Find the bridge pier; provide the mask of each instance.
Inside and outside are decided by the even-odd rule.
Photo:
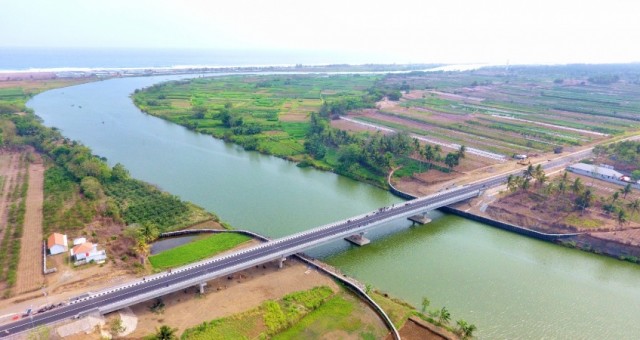
[[[360,232],[359,234],[352,235],[344,239],[354,244],[359,246],[363,246],[370,243],[370,240],[364,237],[364,232]]]
[[[417,214],[406,218],[412,222],[412,226],[416,226],[414,225],[417,224],[423,225],[428,223],[432,221],[431,220],[428,216],[428,212],[426,212],[422,214]]]
[[[283,256],[284,257],[281,257],[278,261],[278,268],[280,269],[284,268],[283,267],[284,262],[287,258]]]
[[[208,284],[205,282],[198,284],[199,293],[202,294],[204,294],[204,287]]]

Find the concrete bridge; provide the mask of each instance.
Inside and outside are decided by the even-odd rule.
[[[67,305],[14,322],[0,327],[0,338],[25,331],[31,328],[60,321],[66,319],[80,317],[97,311],[103,314],[194,286],[198,286],[202,289],[207,281],[224,276],[271,261],[280,261],[280,265],[287,257],[300,252],[338,239],[360,234],[383,223],[429,211],[474,197],[479,196],[485,188],[505,183],[506,175],[476,184],[465,186],[397,204],[281,238],[270,240],[262,244],[226,255],[209,259],[109,288],[98,292],[85,294],[81,297],[71,300]]]

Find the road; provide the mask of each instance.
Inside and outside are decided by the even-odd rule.
[[[354,217],[274,240],[224,256],[218,257],[182,267],[104,290],[72,301],[66,305],[46,312],[33,315],[0,327],[0,338],[29,330],[31,328],[85,315],[95,311],[105,313],[161,296],[251,267],[263,263],[279,259],[325,243],[359,233],[386,222],[455,203],[479,195],[483,190],[504,184],[509,174],[503,174],[485,180],[387,207]],[[587,155],[592,151],[589,149],[544,163],[545,169],[562,165],[570,161]]]

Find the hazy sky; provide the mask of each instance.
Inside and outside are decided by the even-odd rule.
[[[151,47],[249,49],[313,49],[390,55],[394,62],[466,62],[513,63],[623,62],[640,61],[640,1],[634,0],[551,0],[509,1],[505,0],[377,1],[329,0],[315,1],[293,0],[242,0],[220,1],[190,0],[0,0],[0,47]]]

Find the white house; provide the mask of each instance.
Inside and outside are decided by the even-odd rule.
[[[54,233],[49,236],[47,243],[47,247],[51,255],[60,254],[58,253],[66,252],[68,248],[68,243],[67,236],[63,234],[58,233]]]
[[[106,252],[103,250],[98,250],[97,245],[90,242],[86,242],[75,246],[70,250],[71,259],[75,262],[75,266],[76,265],[92,262],[90,261],[98,262],[106,260]]]
[[[80,238],[75,238],[73,241],[73,245],[76,246],[87,242],[86,238],[84,237],[78,237]]]
[[[617,171],[612,167],[604,164],[598,165],[594,165],[582,163],[577,163],[567,167],[567,170],[577,174],[583,175],[613,183],[625,186],[630,183],[635,189],[640,189],[640,184],[632,182],[629,177]]]

